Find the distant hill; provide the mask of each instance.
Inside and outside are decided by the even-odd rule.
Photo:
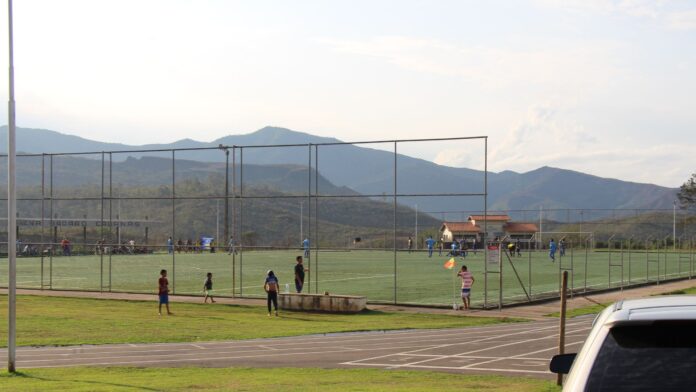
[[[156,244],[163,245],[167,237],[195,240],[203,235],[215,237],[219,231],[220,241],[224,233],[224,200],[219,197],[223,194],[223,176],[212,174],[206,177],[185,177],[176,183],[176,194],[181,198],[172,205],[171,199],[167,199],[172,193],[171,185],[119,185],[112,190],[121,200],[105,200],[103,207],[98,196],[101,191],[101,185],[89,184],[74,186],[64,184],[54,189],[53,209],[48,201],[44,202],[44,232],[42,237],[40,224],[19,226],[19,238],[25,241],[51,240],[52,235],[50,220],[52,213],[56,221],[90,221],[85,232],[80,224],[61,225],[56,238],[65,236],[77,243],[95,243],[100,237],[115,243],[120,236],[122,242],[133,239],[138,243]],[[303,230],[306,237],[312,229],[311,239],[322,247],[363,247],[392,248],[394,239],[393,232],[396,223],[398,247],[406,247],[408,236],[413,235],[416,211],[404,206],[398,206],[395,222],[392,203],[366,198],[329,198],[311,202],[311,226],[308,212],[309,204],[305,198],[271,188],[265,184],[247,184],[246,192],[256,198],[245,199],[242,205],[240,201],[229,200],[230,228],[237,226],[238,239],[243,239],[245,246],[299,247]],[[19,200],[17,207],[19,220],[41,218],[41,200]],[[426,232],[434,233],[440,222],[427,214],[418,213],[421,243]],[[102,210],[104,221],[141,221],[138,226],[130,225],[122,227],[120,235],[104,226],[104,231],[94,223],[102,219]],[[282,175],[292,173],[292,167],[274,167],[273,171],[265,170],[272,166],[259,166],[278,179],[278,184],[293,177]],[[20,186],[19,196],[36,196],[37,188]],[[172,232],[172,212],[176,216],[176,230]],[[358,244],[351,243],[356,236],[362,238]],[[165,197],[159,200],[145,199],[153,196]],[[0,240],[6,240],[5,233],[0,232]],[[81,200],[66,200],[67,196]]]
[[[537,209],[542,205],[545,209],[564,208],[611,209],[619,208],[636,209],[671,208],[677,189],[598,177],[575,171],[549,167],[543,167],[526,173],[506,171],[499,173],[489,172],[489,210]],[[328,143],[337,142],[337,139],[321,137],[276,127],[267,127],[249,134],[228,136],[209,142],[202,142],[186,139],[169,144],[158,144],[139,146],[99,142],[46,130],[19,128],[17,135],[17,150],[30,153],[74,152],[209,147],[223,145],[250,145]],[[320,192],[329,192],[322,188],[328,183],[364,194],[390,194],[393,190],[393,155],[389,152],[351,145],[322,146],[319,150],[319,171],[324,180],[320,184]],[[475,170],[443,166],[421,159],[399,155],[397,161],[398,174],[397,178],[398,192],[402,194],[425,193],[478,193],[483,191],[483,172]],[[296,175],[307,165],[307,147],[288,148],[244,148],[243,159],[245,165],[281,165],[294,168]],[[133,182],[166,183],[168,174],[167,153],[146,153],[163,159],[157,161],[137,159],[145,154],[113,154],[114,162],[126,161],[123,170],[130,165],[127,172]],[[421,211],[476,211],[484,209],[481,198],[443,197],[434,198],[414,197],[400,197],[399,204],[418,207]],[[212,164],[224,162],[224,153],[215,151],[187,151],[177,153],[177,172],[218,171],[222,168]],[[259,172],[255,174],[245,172],[245,181],[267,176]],[[461,214],[434,214],[447,219],[459,219]],[[298,177],[294,188],[304,188],[308,183]],[[0,142],[5,142],[7,128],[0,126]],[[88,164],[96,174],[100,173],[101,167]],[[529,216],[516,216],[512,216],[517,219],[529,219]],[[593,218],[602,218],[599,212]]]

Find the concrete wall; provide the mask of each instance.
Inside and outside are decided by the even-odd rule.
[[[366,309],[366,297],[329,295],[311,294],[281,293],[279,296],[279,306],[281,309],[292,310],[317,311],[340,313],[356,313]]]

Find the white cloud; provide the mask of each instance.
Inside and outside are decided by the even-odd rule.
[[[613,13],[639,17],[657,18],[663,8],[665,1],[655,0],[537,0],[536,3],[540,5],[545,6],[581,11],[609,14]]]
[[[537,0],[535,3],[542,6],[551,7],[575,11],[595,13],[606,15],[617,15],[640,18],[654,21],[660,25],[667,28],[677,30],[696,30],[696,8],[684,8],[684,2],[661,0]]]
[[[439,40],[416,38],[405,36],[380,36],[365,40],[319,39],[337,52],[374,58],[383,60],[390,64],[412,71],[457,78],[476,82],[483,87],[496,88],[523,87],[547,85],[565,90],[569,88],[599,86],[605,85],[621,72],[614,63],[617,52],[615,43],[599,42],[591,42],[571,47],[565,44],[554,45],[542,45],[540,49],[521,49],[499,48],[488,46],[465,46]]]
[[[670,13],[667,17],[667,22],[670,27],[676,30],[696,30],[696,9],[692,9],[694,10],[680,11]]]
[[[682,183],[693,169],[693,147],[688,144],[667,143],[656,145],[642,145],[639,141],[627,140],[621,144],[603,137],[601,132],[589,132],[582,124],[574,122],[567,109],[547,103],[531,106],[522,119],[505,133],[503,137],[491,140],[488,168],[492,171],[497,172],[505,170],[524,172],[536,169],[542,166],[550,166],[574,170],[605,177],[670,186]],[[456,167],[471,167],[482,158],[476,152],[452,149],[440,151],[434,160],[436,163]]]
[[[492,148],[491,159],[491,167],[495,170],[515,169],[521,166],[527,168],[538,167],[539,163],[530,164],[530,161],[534,161],[543,156],[547,156],[557,151],[564,151],[570,153],[587,150],[597,143],[597,139],[593,136],[581,125],[568,120],[568,116],[559,115],[559,108],[549,104],[531,106],[524,117],[519,123],[511,128],[498,144]]]

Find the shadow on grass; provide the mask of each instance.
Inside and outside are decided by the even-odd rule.
[[[681,290],[677,290],[669,292],[657,294],[657,295],[661,296],[672,295],[682,295],[687,294],[687,292],[686,290],[680,289]]]
[[[162,392],[163,390],[134,385],[101,381],[87,380],[75,380],[59,378],[50,378],[35,376],[26,372],[7,373],[0,374],[0,379],[5,378],[17,378],[47,382],[64,382],[80,384],[94,385],[125,388],[131,388],[144,391]]]

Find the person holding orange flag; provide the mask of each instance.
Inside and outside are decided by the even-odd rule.
[[[470,307],[470,294],[471,288],[475,280],[472,274],[468,270],[466,265],[462,265],[460,272],[459,271],[457,275],[461,278],[462,282],[461,291],[461,295],[465,310],[468,310]]]

